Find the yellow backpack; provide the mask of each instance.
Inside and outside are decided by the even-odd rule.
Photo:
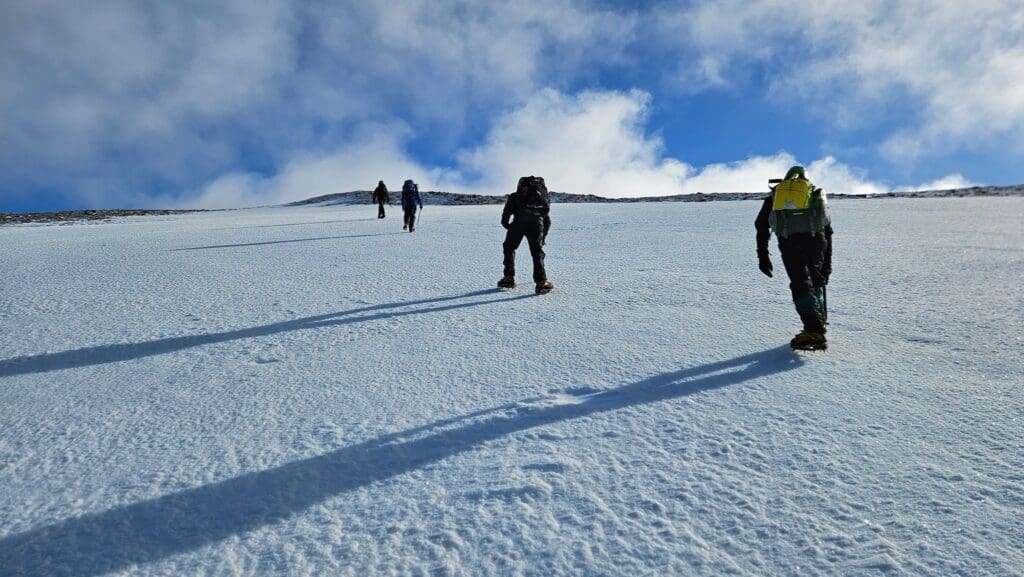
[[[814,187],[806,178],[792,178],[781,181],[775,188],[769,223],[774,232],[782,239],[792,234],[810,233],[815,234],[822,232],[828,222],[827,201],[823,190]]]

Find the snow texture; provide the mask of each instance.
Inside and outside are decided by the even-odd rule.
[[[192,575],[973,575],[1024,575],[1024,371],[1021,354],[1024,323],[1024,198],[835,200],[835,274],[829,287],[830,347],[828,353],[792,353],[786,344],[798,327],[776,249],[776,279],[758,273],[754,247],[755,202],[557,205],[546,252],[555,293],[533,296],[527,247],[519,249],[520,289],[498,293],[502,237],[498,206],[426,207],[416,233],[402,233],[398,209],[378,221],[375,206],[313,206],[174,215],[62,226],[22,225],[0,228],[4,275],[0,313],[0,574],[5,576]]]

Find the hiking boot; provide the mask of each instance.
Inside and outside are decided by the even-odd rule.
[[[811,349],[824,348],[827,343],[825,336],[821,333],[806,331],[800,331],[791,341],[791,346],[794,348],[804,348]]]
[[[497,288],[515,288],[515,280],[514,276],[505,276],[497,282]]]
[[[554,285],[549,280],[545,280],[536,284],[536,294],[544,294],[550,292],[554,289]]]

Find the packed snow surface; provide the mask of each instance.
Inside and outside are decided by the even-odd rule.
[[[0,227],[3,268],[0,351],[0,574],[7,576],[188,575],[1024,575],[1024,230],[1024,198],[834,201],[835,270],[829,290],[830,348],[826,353],[792,353],[786,344],[799,327],[774,242],[775,279],[757,271],[753,224],[759,202],[555,205],[546,261],[556,292],[533,296],[527,247],[519,248],[519,289],[505,293],[492,289],[501,272],[500,206],[426,207],[415,234],[401,232],[398,209],[379,221],[374,206],[306,206],[125,219],[107,223]]]

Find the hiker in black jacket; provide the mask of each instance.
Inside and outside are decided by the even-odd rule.
[[[372,201],[378,203],[378,218],[381,219],[385,218],[385,213],[384,204],[386,203],[390,204],[389,194],[386,186],[382,180],[381,180],[372,195]]]
[[[502,215],[501,224],[507,231],[503,245],[504,257],[504,276],[498,283],[498,288],[513,288],[515,284],[515,252],[525,236],[528,243],[533,261],[533,279],[536,285],[536,294],[548,293],[555,287],[547,278],[544,263],[545,254],[543,248],[551,224],[549,195],[543,178],[532,176],[520,178],[516,192],[508,196]]]
[[[825,289],[831,273],[832,233],[830,214],[823,190],[814,186],[807,178],[802,166],[793,166],[782,181],[772,180],[775,184],[771,193],[764,201],[755,222],[758,260],[761,272],[769,277],[773,277],[773,267],[769,255],[768,243],[772,232],[776,234],[785,269],[789,278],[793,302],[804,329],[790,341],[794,349],[825,349],[827,345],[825,336],[827,319],[825,304]]]

